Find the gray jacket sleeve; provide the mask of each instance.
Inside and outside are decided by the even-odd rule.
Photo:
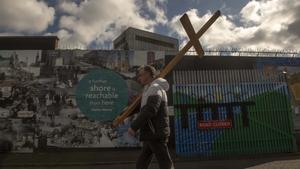
[[[156,116],[162,99],[160,95],[152,95],[147,98],[147,102],[141,109],[141,111],[137,117],[137,119],[132,122],[131,127],[132,129],[136,131],[142,127],[142,126],[146,124],[148,120],[152,118],[154,116]]]

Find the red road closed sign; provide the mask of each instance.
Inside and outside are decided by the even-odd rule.
[[[208,121],[199,121],[198,124],[198,128],[202,129],[206,129],[221,128],[232,128],[232,121],[230,120],[212,120]]]

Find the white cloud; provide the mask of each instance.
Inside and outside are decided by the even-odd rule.
[[[54,8],[48,6],[45,2],[37,0],[0,0],[0,28],[10,31],[28,33],[38,33],[43,31],[47,29],[49,25],[53,23],[55,11]]]
[[[155,25],[167,23],[166,18],[162,5],[165,3],[165,0],[156,1],[152,0],[146,2],[146,12],[144,7],[141,5],[142,1],[131,0],[121,1],[109,1],[89,0],[83,1],[79,4],[67,0],[65,1],[61,1],[59,5],[59,9],[63,14],[59,21],[59,26],[61,30],[57,33],[61,41],[62,46],[76,43],[85,46],[95,43],[98,46],[103,46],[105,42],[110,42],[128,27],[132,26],[141,29],[152,31],[154,30]],[[144,16],[141,14],[149,12],[154,16],[154,18]]]
[[[263,49],[300,49],[300,28],[299,30],[300,22],[300,2],[297,0],[262,0],[260,1],[251,1],[241,9],[240,13],[236,16],[221,16],[200,39],[201,43],[207,48],[227,48],[234,47],[232,48]],[[209,12],[202,16],[200,16],[197,9],[192,9],[187,12],[196,32],[197,32],[206,21],[213,15]],[[179,21],[182,14],[172,18],[169,24],[169,28],[173,34],[177,35],[184,44],[188,41],[186,34]],[[232,20],[238,18],[242,24],[238,25]]]
[[[149,10],[149,11],[155,15],[155,20],[159,23],[166,24],[168,20],[167,19],[165,15],[165,13],[163,7],[162,9],[163,5],[159,5],[157,4],[162,4],[166,3],[166,0],[147,0],[146,3]]]
[[[251,23],[249,22],[257,23],[261,22],[261,20],[263,16],[262,17],[262,13],[261,9],[262,10],[260,6],[260,2],[256,1],[250,1],[241,11],[242,21],[244,21],[246,23]]]
[[[68,1],[64,0],[65,1],[60,1],[60,2],[59,6],[58,6],[60,10],[66,13],[74,15],[78,13],[79,11],[79,7],[76,3],[72,1]]]

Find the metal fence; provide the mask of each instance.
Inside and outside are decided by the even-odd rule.
[[[175,137],[176,151],[178,155],[190,156],[197,155],[209,156],[232,155],[281,152],[293,152],[296,148],[293,132],[292,113],[289,93],[285,74],[281,73],[277,73],[265,74],[262,70],[254,69],[248,70],[219,70],[173,71],[173,102],[175,113]]]

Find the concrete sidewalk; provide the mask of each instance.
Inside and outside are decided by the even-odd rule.
[[[276,161],[270,160],[272,161],[256,160],[244,160],[234,161],[230,160],[222,161],[224,160],[200,161],[178,162],[175,163],[175,169],[245,169],[243,168],[255,169],[299,169],[300,163],[300,158],[295,160],[282,160]],[[135,169],[135,163],[115,163],[113,164],[104,164],[98,165],[94,164],[76,165],[70,165],[48,166],[30,166],[14,167],[10,166],[0,168],[2,169]],[[151,165],[149,169],[159,169],[158,165],[154,161]]]
[[[96,152],[86,152],[82,151],[72,152],[59,152],[43,153],[21,154],[15,154],[13,153],[0,155],[0,168],[3,169],[97,169],[135,169],[135,162],[141,150],[135,149],[133,150],[103,150]],[[285,168],[289,169],[293,168],[298,169],[300,165],[300,153],[287,153],[243,156],[210,158],[204,157],[191,157],[191,158],[175,156],[173,151],[171,150],[176,169],[197,169],[201,168],[214,169],[239,169],[252,167],[253,169],[268,168]],[[154,158],[150,169],[159,168]]]

